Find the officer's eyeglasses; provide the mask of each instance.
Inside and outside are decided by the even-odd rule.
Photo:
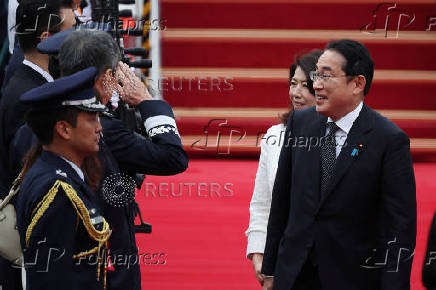
[[[318,71],[311,71],[309,74],[310,79],[314,82],[318,80],[322,81],[323,82],[327,82],[330,78],[347,77],[348,77],[347,75],[337,76],[333,76],[329,74],[317,72]]]

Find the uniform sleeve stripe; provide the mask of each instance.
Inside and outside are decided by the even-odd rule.
[[[177,128],[177,127],[176,123],[174,119],[168,116],[162,115],[157,115],[159,116],[154,116],[146,119],[144,124],[147,131],[147,132],[151,129],[155,127],[165,125],[169,125],[174,127]]]

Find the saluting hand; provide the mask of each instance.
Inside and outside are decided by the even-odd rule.
[[[120,91],[119,92],[122,100],[128,104],[132,106],[136,106],[143,101],[152,99],[152,97],[148,91],[146,87],[136,75],[130,70],[129,66],[121,62],[120,61],[118,68],[116,72],[116,76],[121,86]]]

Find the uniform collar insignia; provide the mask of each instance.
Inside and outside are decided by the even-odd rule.
[[[62,176],[66,178],[67,176],[67,174],[61,170],[59,168],[57,171],[56,169],[56,174]]]

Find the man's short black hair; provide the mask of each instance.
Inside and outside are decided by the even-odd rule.
[[[326,46],[325,51],[330,49],[335,51],[342,55],[346,60],[345,66],[342,69],[347,76],[352,76],[363,75],[366,79],[366,84],[364,90],[365,97],[369,91],[373,77],[374,69],[374,63],[370,55],[368,50],[362,43],[352,40],[346,39],[330,41]]]
[[[72,6],[71,1],[64,2],[57,0],[21,0],[16,11],[16,33],[20,46],[24,52],[35,49],[40,40],[40,35],[44,32],[56,33],[59,32],[62,22],[62,17],[60,14],[60,8],[67,8]]]
[[[77,117],[81,110],[77,108],[73,107],[67,107],[60,110],[32,110],[27,113],[26,117],[26,121],[38,139],[39,143],[42,145],[48,145],[52,143],[53,139],[54,125],[59,121],[64,121],[68,122],[74,129],[77,125]]]

